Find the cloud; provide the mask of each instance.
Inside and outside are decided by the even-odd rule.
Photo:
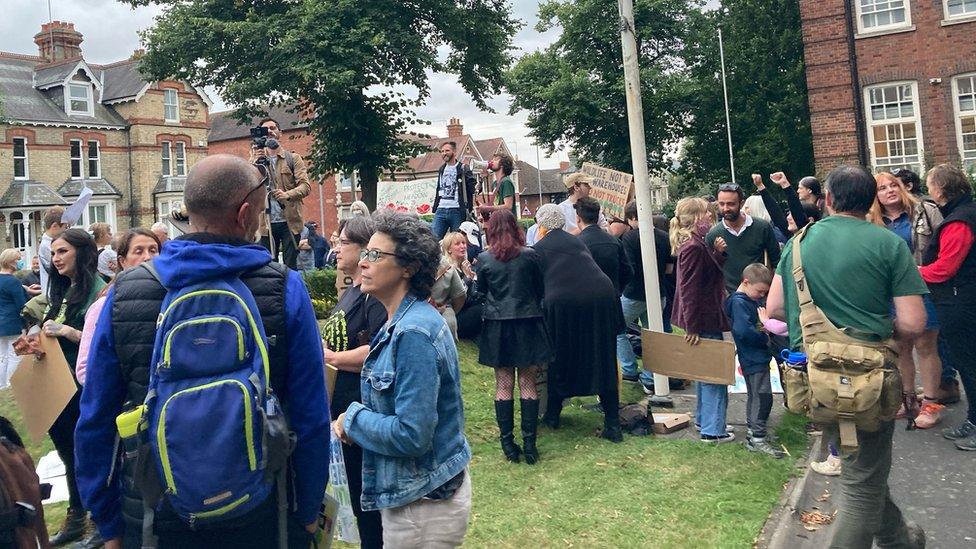
[[[479,111],[452,75],[430,75],[430,98],[417,114],[432,124],[412,128],[426,133],[445,135],[447,122],[452,117],[460,118],[467,132],[479,139],[504,137],[512,152],[535,165],[535,148],[525,123],[528,114],[507,115],[509,100],[503,96],[492,98],[489,103],[496,113]],[[96,63],[108,63],[128,58],[140,45],[138,32],[152,26],[154,17],[164,11],[159,6],[130,8],[114,0],[52,0],[53,19],[75,23],[75,29],[84,35],[82,49],[87,60]],[[0,50],[35,55],[34,36],[49,19],[45,0],[2,0],[4,11],[0,24]],[[516,56],[546,47],[556,38],[557,32],[538,33],[535,29],[538,2],[531,0],[514,0],[512,12],[526,24],[513,38]],[[563,151],[550,158],[542,157],[542,168],[558,167],[559,160],[567,158]],[[215,103],[214,111],[224,110],[228,107],[212,90],[208,90]]]

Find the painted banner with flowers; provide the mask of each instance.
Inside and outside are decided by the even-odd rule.
[[[378,181],[377,186],[377,209],[389,209],[421,215],[432,213],[433,201],[437,186],[437,178],[422,179],[401,181]]]

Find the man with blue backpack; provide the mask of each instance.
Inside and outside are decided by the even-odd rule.
[[[76,437],[78,482],[82,496],[108,548],[309,548],[328,476],[329,419],[320,336],[307,291],[298,273],[273,262],[269,253],[254,242],[267,201],[266,173],[236,157],[216,154],[201,161],[188,174],[184,198],[192,232],[170,242],[156,259],[120,274],[109,293],[93,338]]]

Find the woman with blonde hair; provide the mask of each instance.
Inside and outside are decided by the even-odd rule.
[[[924,296],[927,317],[925,332],[914,340],[898,338],[899,355],[898,366],[903,380],[904,403],[898,414],[898,418],[913,417],[917,428],[928,429],[939,423],[943,406],[938,401],[941,396],[940,387],[942,366],[938,352],[938,340],[939,324],[934,303],[929,296]],[[869,214],[872,222],[893,231],[905,241],[920,266],[922,262],[922,256],[932,239],[933,233],[943,221],[943,216],[935,204],[917,199],[896,176],[886,171],[876,174],[877,194]],[[916,366],[912,350],[917,354],[923,389],[923,395],[920,411],[915,390]]]
[[[457,258],[452,255],[452,250],[459,248],[461,256],[466,264],[467,244],[467,238],[460,232],[448,232],[441,242],[442,255],[440,265],[436,273],[436,277],[431,290],[430,302],[441,314],[447,323],[455,340],[458,340],[456,314],[463,308],[467,293],[467,288],[463,280],[460,264]]]
[[[703,199],[691,197],[680,200],[676,205],[675,216],[671,221],[669,238],[677,259],[676,268],[677,283],[674,306],[671,320],[672,324],[685,330],[685,339],[691,345],[698,345],[700,338],[722,340],[722,332],[730,330],[729,322],[724,312],[724,282],[722,266],[725,259],[721,252],[725,247],[725,240],[718,236],[715,241],[715,250],[706,244],[705,237],[711,226],[711,216],[708,203]],[[702,442],[720,443],[734,441],[734,434],[727,432],[726,415],[728,400],[727,389],[725,385],[700,382],[696,382],[697,402],[695,421],[700,430]]]
[[[27,300],[27,294],[23,285],[14,275],[18,268],[17,264],[21,258],[21,251],[14,249],[6,249],[0,255],[0,389],[6,388],[18,362],[18,358],[14,350],[14,342],[22,333],[23,323],[20,316],[20,312]]]

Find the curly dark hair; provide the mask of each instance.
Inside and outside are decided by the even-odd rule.
[[[493,155],[493,158],[498,158],[498,163],[504,175],[507,176],[512,174],[514,170],[514,162],[513,158],[509,155],[503,152],[500,152]]]
[[[429,299],[441,256],[440,247],[429,226],[414,215],[389,211],[380,211],[373,215],[374,229],[375,233],[383,233],[395,242],[396,261],[402,267],[412,272],[409,282],[410,286],[410,293],[419,299]]]

